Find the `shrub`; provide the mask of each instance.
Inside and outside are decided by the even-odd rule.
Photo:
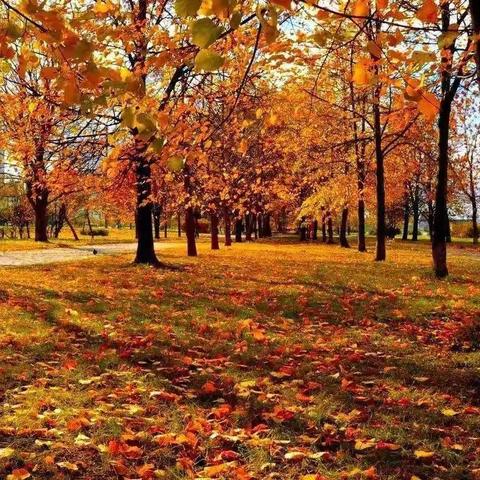
[[[91,232],[88,230],[82,229],[81,234],[87,236],[99,236],[104,237],[109,235],[109,230],[104,228],[93,228]]]

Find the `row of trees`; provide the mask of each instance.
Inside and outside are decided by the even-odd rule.
[[[244,219],[248,236],[254,229],[254,218],[270,226],[269,219],[308,215],[329,220],[339,216],[343,239],[348,222],[358,221],[358,249],[365,252],[366,214],[376,211],[376,260],[385,260],[388,217],[402,204],[405,223],[411,214],[416,225],[424,204],[432,234],[432,253],[436,276],[447,276],[448,198],[451,208],[468,200],[475,219],[478,174],[475,115],[478,109],[480,11],[476,1],[418,0],[409,3],[398,0],[312,2],[275,0],[260,6],[249,0],[109,0],[40,4],[34,0],[25,0],[19,5],[4,1],[1,46],[0,114],[3,146],[20,170],[35,218],[35,239],[46,241],[48,206],[76,197],[88,198],[88,206],[111,206],[125,215],[134,213],[138,236],[137,263],[159,264],[154,249],[154,233],[159,227],[159,216],[184,210],[189,255],[195,255],[195,217],[199,209],[210,217],[214,243],[219,221],[238,232],[240,218]]]

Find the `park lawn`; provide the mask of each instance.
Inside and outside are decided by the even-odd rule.
[[[389,248],[387,263],[373,263],[372,255],[325,245],[299,244],[290,238],[276,241],[238,244],[216,252],[209,251],[206,240],[199,243],[199,258],[186,258],[184,244],[168,250],[161,259],[173,268],[164,270],[132,265],[130,256],[106,257],[70,264],[0,269],[0,366],[2,370],[0,428],[0,478],[69,479],[163,478],[283,479],[459,479],[480,478],[480,326],[473,326],[480,315],[480,254],[454,249],[450,259],[451,275],[447,281],[435,281],[430,270],[429,246],[394,242]]]

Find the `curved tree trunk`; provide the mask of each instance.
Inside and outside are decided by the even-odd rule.
[[[73,225],[69,219],[67,215],[65,215],[65,221],[70,229],[74,238],[75,241],[78,241],[79,239],[78,235]]]

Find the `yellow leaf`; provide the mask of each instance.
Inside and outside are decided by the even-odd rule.
[[[445,409],[442,409],[441,412],[444,416],[448,416],[451,417],[459,414],[460,413],[452,409],[448,408]],[[436,109],[435,112],[436,114]]]
[[[419,450],[415,450],[414,454],[417,459],[422,459],[431,458],[434,456],[434,452]]]
[[[372,74],[369,68],[370,64],[370,60],[367,58],[362,58],[357,61],[354,67],[352,79],[355,84],[360,85],[365,85],[369,84],[372,78]]]
[[[361,451],[364,450],[374,447],[377,443],[375,439],[360,439],[355,442],[355,450]]]
[[[438,19],[438,8],[434,0],[424,0],[422,7],[417,11],[416,16],[418,19],[425,23],[436,23]]]

